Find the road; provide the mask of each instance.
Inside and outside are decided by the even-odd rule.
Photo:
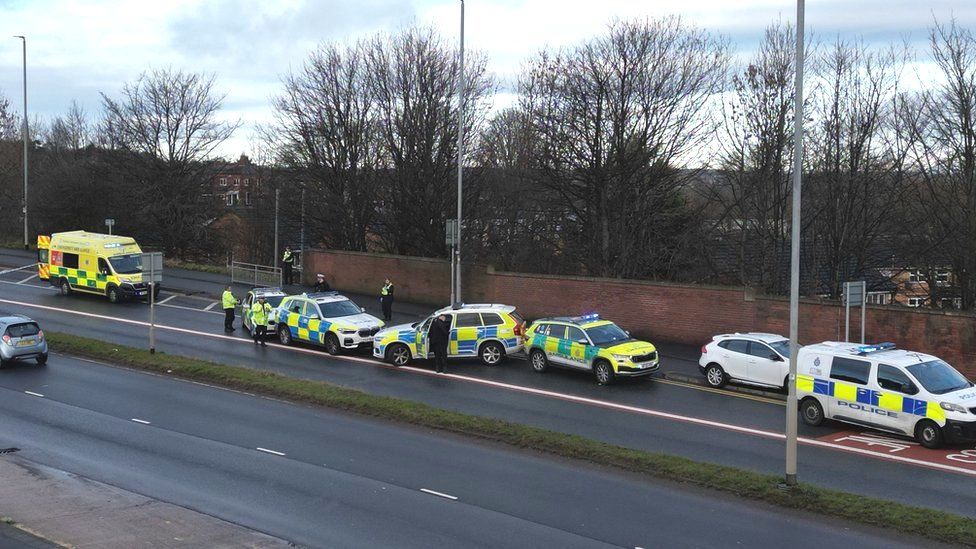
[[[226,363],[275,371],[292,376],[323,380],[373,393],[415,400],[437,406],[546,428],[649,451],[656,451],[773,474],[782,473],[785,411],[781,401],[688,386],[660,380],[622,383],[608,387],[597,387],[588,376],[557,370],[543,375],[536,374],[522,361],[511,360],[499,367],[490,368],[471,363],[453,364],[448,375],[433,375],[424,364],[395,370],[364,355],[332,357],[316,349],[273,345],[261,350],[242,337],[221,334],[221,313],[203,310],[209,300],[177,302],[175,298],[158,309],[157,348],[164,352],[205,359],[219,358]],[[801,426],[799,469],[801,481],[976,516],[976,494],[971,489],[976,462],[959,448],[929,452],[908,441],[867,435],[835,424],[817,429]],[[131,303],[114,306],[99,298],[84,296],[60,297],[48,288],[10,279],[0,285],[0,309],[23,312],[37,318],[45,329],[65,332],[138,347],[146,346],[146,305]],[[694,363],[668,357],[664,367],[694,368]]]
[[[301,406],[53,354],[46,368],[24,363],[4,370],[0,376],[0,447],[19,447],[17,456],[212,515],[299,544],[320,547],[630,547],[653,546],[686,547],[776,544],[810,548],[853,543],[860,547],[908,547],[921,541],[809,517],[712,493],[561,460],[310,407]]]

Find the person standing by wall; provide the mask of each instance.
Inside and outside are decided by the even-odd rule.
[[[222,295],[222,305],[225,315],[224,328],[226,333],[233,332],[235,329],[233,325],[235,318],[235,311],[237,304],[237,300],[232,291],[232,287],[228,285]]]
[[[445,368],[448,348],[448,344],[450,339],[451,321],[449,317],[445,314],[441,314],[431,323],[428,334],[428,341],[431,349],[434,353],[435,357],[435,371],[439,373],[443,373]]]
[[[283,280],[283,285],[288,285],[292,284],[292,277],[295,258],[290,246],[286,246],[282,258]]]
[[[383,320],[388,322],[392,320],[392,306],[394,298],[394,286],[391,281],[387,278],[383,287],[381,290],[380,298],[383,314]]]
[[[259,296],[257,300],[251,307],[251,320],[254,327],[253,334],[254,343],[262,346],[266,346],[265,338],[267,331],[267,327],[269,318],[272,308],[265,300],[264,296]]]

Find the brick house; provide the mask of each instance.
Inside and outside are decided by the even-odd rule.
[[[260,176],[258,168],[244,153],[236,162],[224,164],[214,174],[212,178],[213,197],[223,206],[234,208],[248,208],[253,206],[260,183]]]

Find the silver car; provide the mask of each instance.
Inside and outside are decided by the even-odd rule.
[[[48,358],[48,347],[43,332],[35,321],[24,316],[0,316],[0,367],[16,360],[25,360],[34,359],[40,365],[44,365]]]

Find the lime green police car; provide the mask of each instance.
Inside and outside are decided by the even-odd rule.
[[[659,356],[655,346],[651,343],[634,339],[625,331],[612,322],[600,319],[595,313],[576,317],[545,318],[538,320],[526,331],[526,348],[531,366],[536,372],[545,372],[550,365],[592,372],[600,385],[610,384],[615,378],[647,376],[659,369]]]

